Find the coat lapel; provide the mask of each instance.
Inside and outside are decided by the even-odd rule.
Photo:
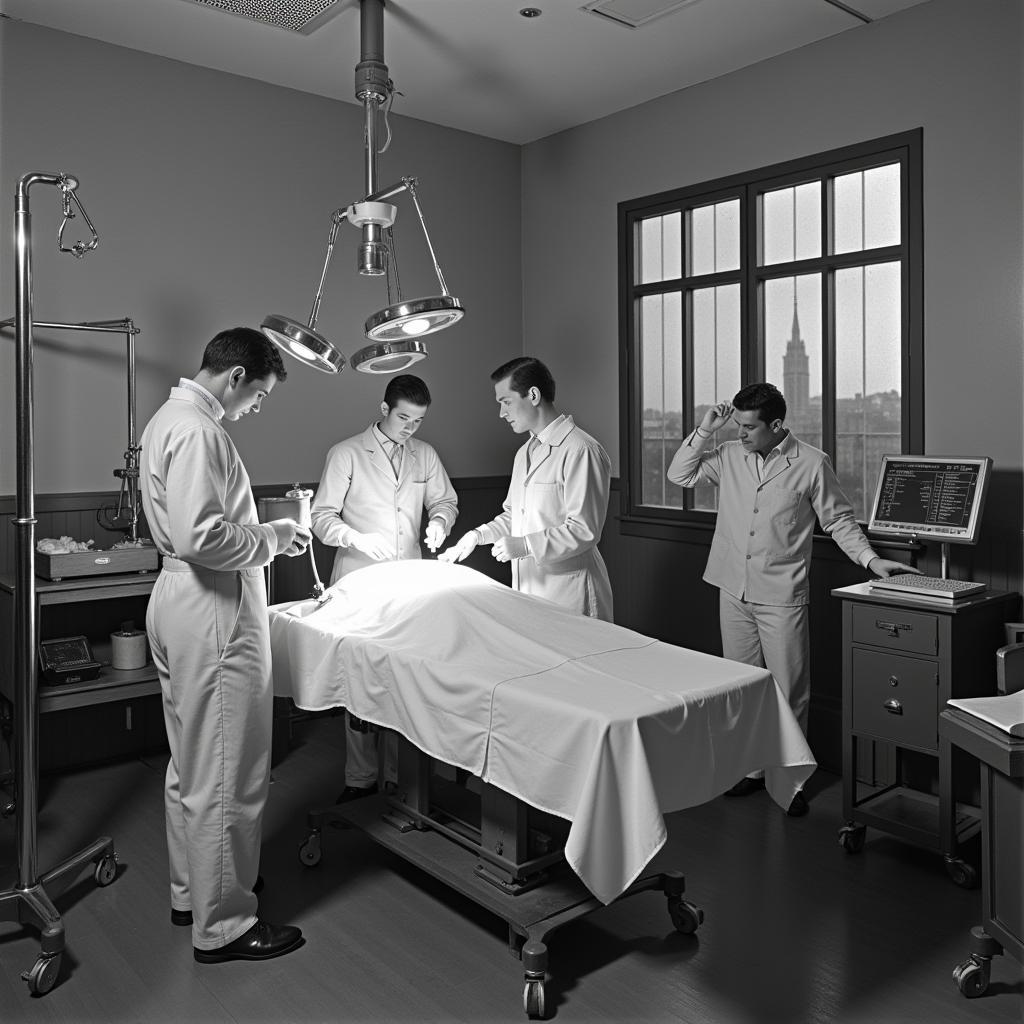
[[[574,422],[571,415],[565,415],[562,424],[549,436],[549,443],[539,442],[529,462],[529,468],[526,475],[527,479],[531,477],[539,466],[544,462],[551,453],[553,448],[561,444],[574,428]],[[529,445],[529,441],[524,448],[524,463],[526,459],[526,450]]]
[[[787,446],[769,466],[766,474],[761,482],[763,486],[785,471],[796,461],[799,456],[798,444],[791,434]]]

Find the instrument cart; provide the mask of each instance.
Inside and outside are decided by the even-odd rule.
[[[567,821],[542,813],[504,792],[471,776],[472,784],[442,779],[431,771],[432,759],[399,735],[397,766],[398,781],[393,792],[309,812],[308,833],[300,848],[300,861],[309,868],[321,863],[323,827],[327,824],[343,824],[359,828],[376,842],[506,921],[510,953],[520,959],[524,969],[523,1008],[529,1019],[546,1019],[545,982],[548,970],[547,936],[559,927],[604,906],[571,871],[562,854]],[[693,934],[704,919],[703,911],[684,898],[684,876],[678,872],[663,872],[640,877],[617,898],[621,899],[646,891],[663,892],[672,924],[682,934]]]

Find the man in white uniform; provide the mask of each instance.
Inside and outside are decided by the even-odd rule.
[[[332,584],[349,573],[380,561],[421,558],[420,533],[424,509],[428,520],[423,541],[434,552],[446,539],[457,517],[457,497],[436,451],[429,443],[412,439],[427,413],[432,398],[426,384],[417,376],[405,374],[390,379],[380,406],[380,420],[370,425],[366,430],[333,446],[328,452],[320,483],[311,507],[312,531],[323,543],[337,548],[330,580]],[[377,734],[352,716],[347,714],[345,786],[337,802],[345,802],[377,792],[378,771]]]
[[[161,685],[170,756],[165,782],[165,808],[173,923],[192,926],[194,958],[201,963],[267,959],[293,951],[303,942],[300,929],[259,921],[256,895],[262,817],[269,787],[272,716],[272,684],[266,592],[262,568],[278,554],[297,555],[307,550],[310,530],[288,519],[259,524],[248,475],[222,421],[232,422],[260,409],[261,402],[286,375],[279,352],[256,329],[236,328],[220,333],[207,345],[199,372],[192,380],[182,378],[142,433],[140,482],[146,519],[163,562],[147,611],[147,633]]]
[[[546,365],[532,357],[519,357],[501,366],[491,374],[500,413],[516,434],[529,433],[529,440],[516,453],[510,485],[501,515],[469,532],[440,556],[443,560],[461,562],[480,544],[491,544],[495,560],[512,563],[513,588],[555,602],[571,611],[612,622],[613,606],[610,580],[598,546],[607,513],[610,482],[610,458],[600,442],[574,424],[572,416],[558,413],[554,406],[555,383]]]
[[[720,625],[724,658],[769,669],[784,694],[806,735],[810,694],[809,657],[809,576],[815,520],[851,559],[879,576],[919,570],[878,556],[871,548],[838,481],[826,453],[794,437],[784,425],[787,408],[783,395],[770,383],[756,383],[740,389],[731,403],[723,402],[707,410],[700,425],[686,438],[667,469],[668,480],[688,488],[702,481],[718,486],[720,495],[715,531],[703,580],[720,589]],[[728,794],[743,797],[763,787],[763,771],[740,780]],[[708,442],[719,429],[731,421],[738,427],[738,439],[707,449]],[[787,814],[801,817],[809,808],[802,790],[795,795]]]

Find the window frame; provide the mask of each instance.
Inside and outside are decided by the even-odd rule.
[[[642,504],[643,401],[641,391],[639,321],[640,299],[650,294],[682,293],[683,438],[693,430],[693,342],[690,309],[693,290],[740,281],[740,382],[765,379],[761,292],[767,280],[817,273],[821,275],[822,341],[822,436],[824,449],[835,461],[836,437],[834,274],[838,269],[901,262],[901,451],[908,454],[924,454],[922,128],[912,130],[734,175],[618,203],[620,370],[620,521],[629,533],[629,523],[710,528],[718,513],[692,508],[675,509]],[[839,254],[832,253],[834,230],[832,218],[832,180],[838,175],[894,163],[900,163],[900,244]],[[758,264],[760,199],[765,193],[810,181],[821,180],[822,251],[820,256],[762,266]],[[687,258],[689,209],[738,198],[741,260],[739,270],[690,276]],[[682,277],[643,284],[635,283],[640,224],[644,219],[679,211],[682,215]]]

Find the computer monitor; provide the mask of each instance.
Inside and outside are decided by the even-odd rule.
[[[896,538],[947,543],[974,544],[978,541],[981,518],[993,460],[987,457],[938,457],[918,455],[884,455],[867,526],[870,533]]]

